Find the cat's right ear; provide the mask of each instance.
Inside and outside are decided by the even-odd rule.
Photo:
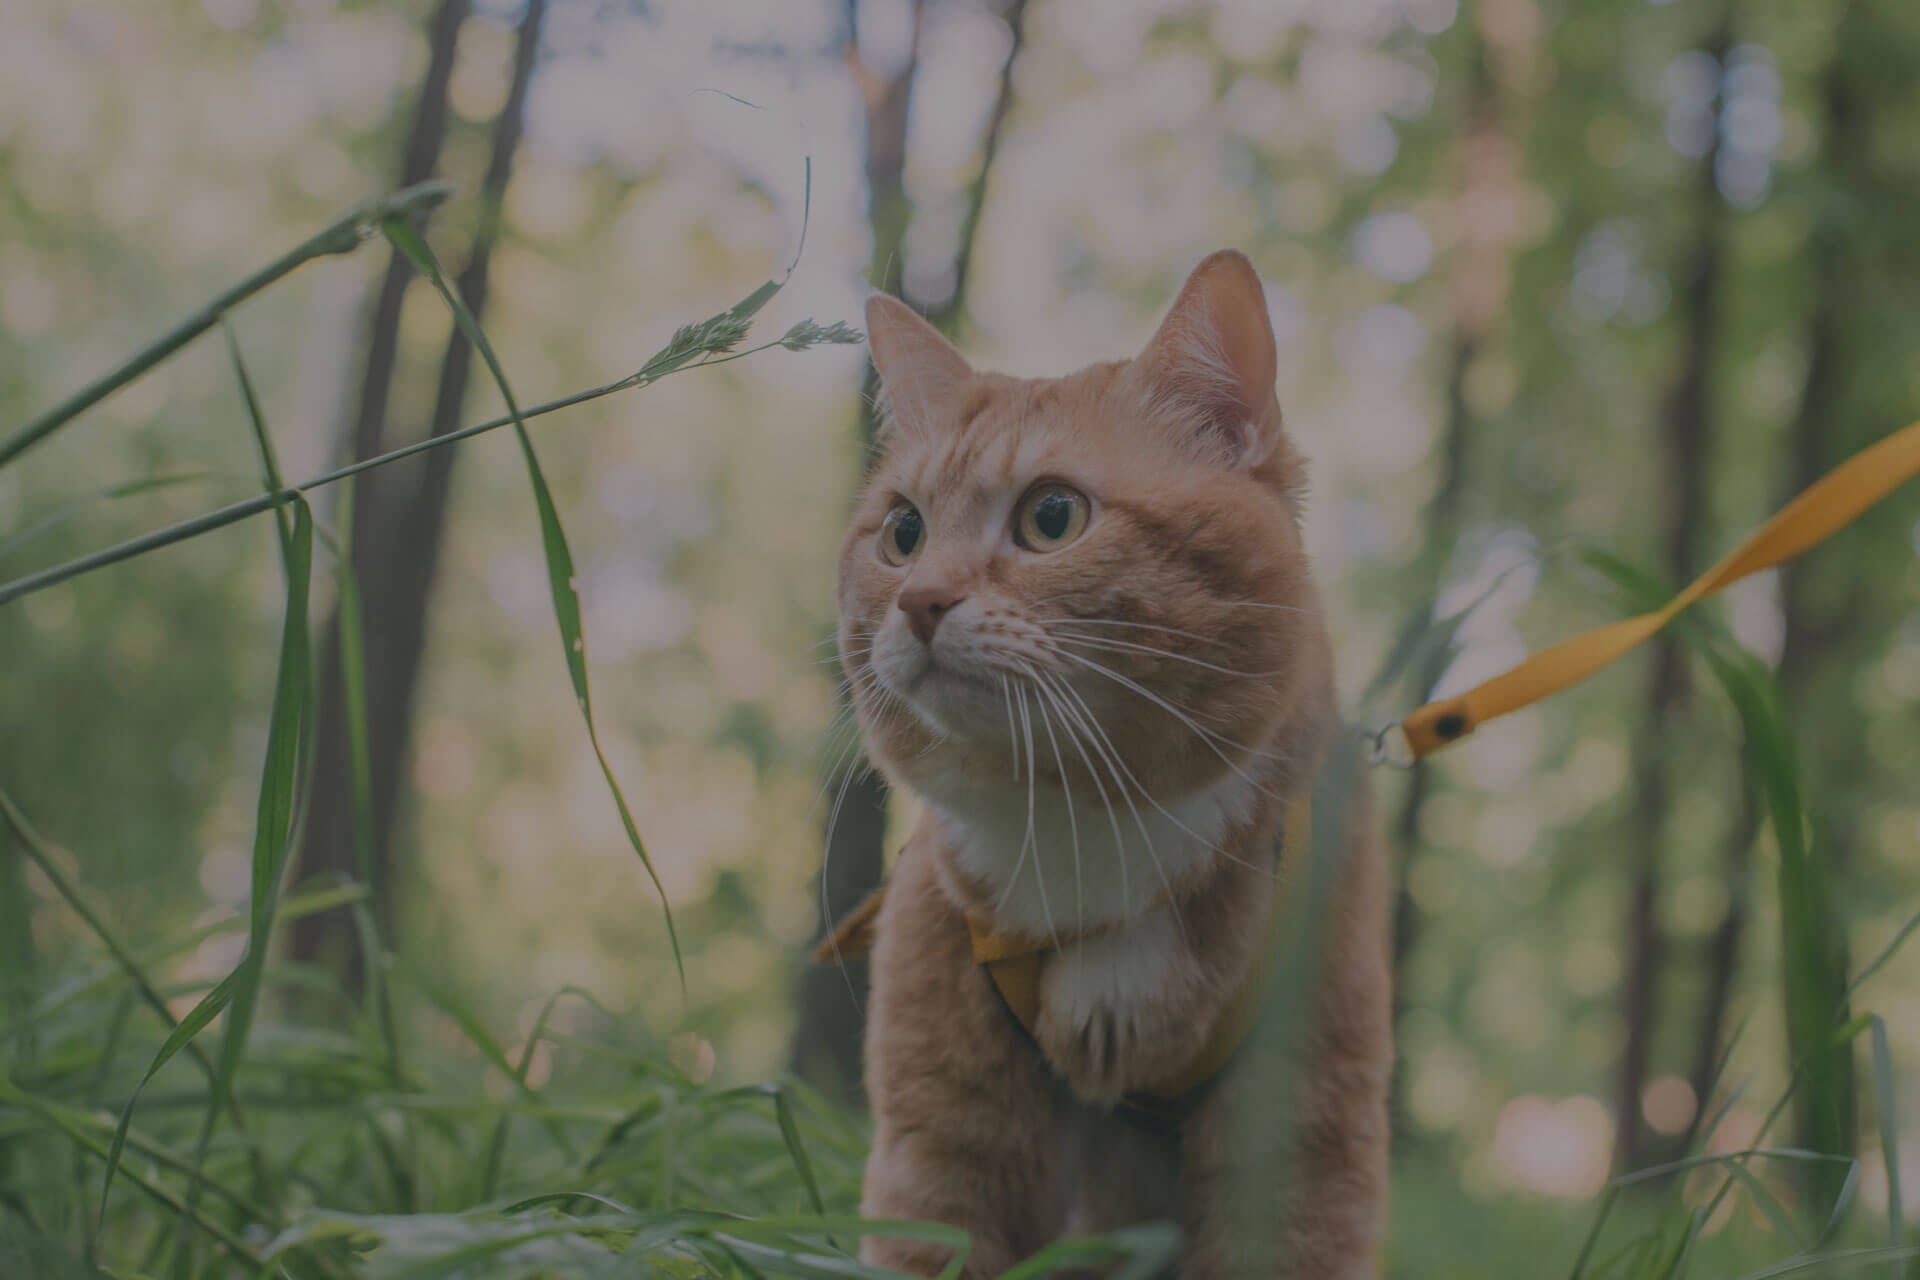
[[[866,314],[870,351],[885,392],[885,400],[894,423],[928,427],[940,406],[949,401],[958,388],[973,377],[973,370],[953,345],[939,331],[906,304],[888,295],[876,294],[867,301]]]
[[[1276,351],[1262,285],[1248,258],[1234,250],[1223,250],[1210,255],[1193,270],[1160,327],[1134,365],[1153,392],[1191,417],[1199,439],[1234,466],[1255,466],[1273,453],[1280,439],[1280,414],[1275,394]]]

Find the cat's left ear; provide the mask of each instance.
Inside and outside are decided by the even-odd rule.
[[[1220,250],[1206,258],[1192,271],[1165,320],[1134,364],[1153,394],[1191,415],[1209,450],[1224,450],[1230,465],[1252,467],[1261,463],[1278,447],[1281,425],[1275,389],[1276,365],[1275,345],[1261,283],[1250,261],[1237,250]]]
[[[903,419],[922,429],[930,426],[941,408],[974,373],[960,353],[937,329],[906,304],[883,293],[870,296],[866,309],[870,352],[883,387],[890,421]]]

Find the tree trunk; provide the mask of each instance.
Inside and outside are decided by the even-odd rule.
[[[1452,343],[1438,481],[1426,511],[1415,576],[1422,582],[1438,582],[1459,538],[1473,425],[1466,389],[1469,372],[1505,303],[1507,256],[1504,234],[1490,218],[1466,219],[1462,248],[1453,276]],[[1465,111],[1467,130],[1460,156],[1460,203],[1465,204],[1479,194],[1498,196],[1498,188],[1513,181],[1511,146],[1506,137],[1484,41],[1476,29],[1468,59],[1471,87]],[[1392,923],[1393,1020],[1397,1028],[1406,1009],[1407,970],[1420,930],[1419,910],[1410,889],[1410,874],[1420,848],[1423,813],[1434,783],[1429,762],[1420,760],[1412,766],[1393,827],[1395,878]],[[1452,655],[1444,650],[1432,654],[1413,675],[1422,698],[1441,678]],[[1392,1109],[1396,1132],[1403,1131],[1405,1072],[1394,1076]],[[1433,600],[1424,602],[1423,612],[1431,618]]]
[[[894,77],[878,78],[859,59],[853,4],[849,4],[846,58],[867,103],[867,173],[874,248],[869,278],[875,286],[898,295],[901,248],[912,213],[904,188],[906,134],[920,42],[924,0],[915,0],[913,54]],[[861,1091],[861,1057],[868,975],[865,957],[834,966],[810,966],[802,972],[798,1001],[798,1023],[790,1055],[791,1070],[832,1094],[856,1099]],[[823,910],[816,937],[823,939],[837,921],[879,886],[883,877],[887,787],[878,774],[855,763],[845,776],[827,782],[833,795],[819,892]],[[1012,102],[1012,68],[1024,41],[1025,0],[1014,0],[1003,13],[1012,36],[981,147],[980,165],[967,191],[967,205],[954,263],[954,289],[927,317],[950,334],[963,317],[974,246],[989,177]],[[857,427],[863,458],[876,437],[877,376],[869,365],[862,389]]]
[[[379,918],[390,938],[400,872],[394,842],[402,784],[410,760],[415,694],[426,638],[426,625],[457,449],[441,449],[357,479],[352,554],[364,610],[368,749],[371,798],[370,868],[360,867],[353,813],[354,784],[339,660],[339,619],[330,623],[316,752],[314,806],[303,853],[305,872],[369,872]],[[455,285],[476,317],[484,313],[490,256],[499,235],[503,197],[523,130],[526,98],[536,60],[547,0],[529,0],[517,34],[510,90],[496,123],[480,194],[480,220],[470,257]],[[398,253],[389,263],[388,282],[398,281],[391,294],[383,287],[370,347],[368,375],[383,385],[364,390],[355,435],[356,453],[363,457],[391,446],[385,426],[386,387],[393,374],[394,323],[410,270]],[[322,914],[295,924],[294,956],[330,968],[357,990],[364,978],[358,946],[336,914]],[[443,357],[429,433],[441,436],[459,427],[474,353],[456,326]],[[444,81],[439,112],[444,136]]]
[[[1668,950],[1657,916],[1664,835],[1672,802],[1672,762],[1664,749],[1674,717],[1681,711],[1687,688],[1682,648],[1670,633],[1662,633],[1655,645],[1642,718],[1634,737],[1634,809],[1630,826],[1631,881],[1627,902],[1628,971],[1622,994],[1622,1016],[1628,1034],[1618,1069],[1615,1114],[1618,1129],[1616,1164],[1623,1171],[1639,1167],[1645,1159],[1647,1134],[1642,1123],[1640,1101],[1648,1080],[1659,1013],[1659,989]],[[1720,132],[1716,126],[1713,142],[1698,165],[1699,225],[1689,259],[1677,274],[1683,334],[1679,368],[1662,413],[1660,463],[1667,484],[1660,511],[1665,573],[1677,585],[1697,574],[1702,529],[1707,513],[1706,490],[1713,412],[1712,369],[1720,339],[1720,306],[1728,219],[1716,176]],[[1706,49],[1719,65],[1731,45],[1731,19],[1723,16]]]
[[[1780,570],[1780,595],[1785,627],[1778,679],[1795,728],[1811,735],[1800,757],[1807,791],[1813,856],[1831,867],[1833,879],[1852,862],[1858,841],[1858,806],[1852,793],[1876,768],[1858,727],[1844,711],[1836,717],[1834,693],[1850,681],[1861,656],[1848,637],[1877,632],[1872,620],[1889,616],[1868,574],[1857,567],[1842,575],[1839,590],[1833,591],[1835,558],[1820,565],[1794,560]],[[1849,390],[1862,364],[1850,349],[1849,324],[1857,298],[1868,290],[1859,271],[1862,229],[1836,216],[1831,205],[1816,225],[1811,248],[1812,301],[1807,372],[1791,428],[1782,499],[1798,493],[1885,429],[1886,424],[1850,405]],[[1876,189],[1866,140],[1871,123],[1861,53],[1873,46],[1862,4],[1847,5],[1822,88],[1826,117],[1821,180],[1828,191],[1867,207],[1886,195]],[[1819,1099],[1802,1090],[1795,1097],[1796,1142],[1820,1148],[1822,1132],[1855,1133],[1856,1091],[1848,1087],[1839,1098]],[[1844,990],[1848,969],[1843,931],[1827,982]],[[1839,1179],[1811,1177],[1808,1182],[1827,1195],[1839,1194]],[[1853,1055],[1849,1045],[1833,1050],[1845,1060],[1839,1076],[1851,1083]],[[1822,1126],[1814,1107],[1831,1105],[1836,1113]]]

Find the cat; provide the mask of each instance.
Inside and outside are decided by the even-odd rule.
[[[1249,980],[1273,913],[1276,839],[1338,727],[1330,642],[1300,540],[1304,462],[1281,424],[1274,343],[1262,286],[1248,259],[1229,249],[1200,262],[1141,354],[1052,380],[979,373],[911,307],[880,294],[867,304],[870,350],[881,381],[879,449],[839,555],[840,654],[871,760],[924,807],[877,909],[865,1063],[876,1128],[861,1204],[866,1217],[951,1223],[971,1234],[964,1275],[994,1277],[1055,1239],[1171,1218],[1185,1233],[1179,1271],[1190,1278],[1374,1276],[1384,1215],[1390,1037],[1384,854],[1360,795],[1327,911],[1298,1085],[1282,1098],[1239,1057],[1164,1113],[1141,1112],[1135,1099],[1188,1066],[1230,1000]],[[1236,1228],[1224,1206],[1238,1116],[1293,1107],[1287,1186],[1270,1188],[1258,1231]],[[979,929],[1040,947],[1030,1031],[970,949],[969,919]],[[954,1256],[948,1245],[873,1235],[861,1243],[865,1261],[932,1276]]]

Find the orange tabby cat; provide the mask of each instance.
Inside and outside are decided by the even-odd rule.
[[[978,373],[909,307],[880,296],[867,306],[872,354],[883,381],[887,430],[840,556],[841,653],[872,759],[926,805],[878,912],[866,1057],[877,1128],[862,1203],[867,1216],[955,1223],[973,1236],[965,1274],[992,1277],[1056,1238],[1169,1218],[1184,1229],[1184,1276],[1372,1276],[1384,1209],[1390,1052],[1382,854],[1362,804],[1327,916],[1301,1084],[1283,1098],[1240,1057],[1173,1107],[1143,1114],[1131,1098],[1187,1068],[1255,964],[1273,909],[1274,843],[1337,724],[1330,643],[1299,539],[1303,465],[1280,424],[1273,340],[1260,283],[1245,257],[1229,250],[1201,262],[1142,354],[1050,381]],[[1273,1106],[1294,1109],[1289,1184],[1273,1188],[1261,1231],[1227,1230],[1224,1187],[1237,1118]],[[970,950],[969,916],[979,929],[1044,945],[1030,1034]],[[931,1243],[868,1237],[866,1260],[932,1276],[952,1254]]]

